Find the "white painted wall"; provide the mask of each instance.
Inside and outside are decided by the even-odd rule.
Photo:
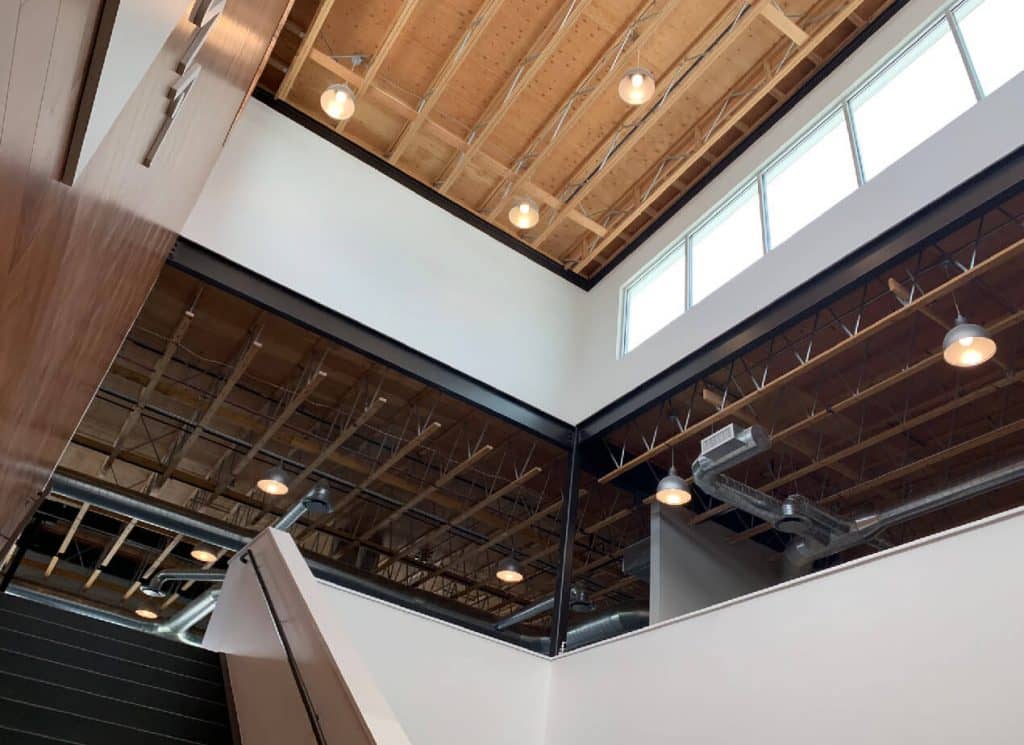
[[[582,319],[575,369],[591,371],[587,386],[566,389],[567,405],[578,420],[606,405],[739,324],[786,293],[793,290],[1024,144],[1024,75],[1018,76],[778,247],[624,357],[617,359],[620,291],[624,284],[802,131],[845,93],[871,72],[878,62],[934,17],[947,0],[912,0],[810,93],[589,293]]]
[[[355,644],[380,689],[413,742],[419,745],[520,745],[542,743],[551,666],[550,659],[410,611],[327,584],[321,584],[324,600],[333,610],[332,621]]]
[[[663,508],[655,504],[651,510],[650,616],[652,624],[671,619],[777,584],[782,579],[779,555],[752,541],[730,544],[728,538],[734,534],[716,523],[709,521],[695,526],[688,523],[689,512]]]
[[[741,182],[746,179],[943,7],[946,0],[913,0],[595,288],[587,294],[512,251],[318,137],[255,101],[246,109],[185,228],[189,238],[262,275],[568,422],[579,422],[810,279],[1024,143],[1024,75],[1014,79],[622,359],[617,356],[620,288],[634,275]]]
[[[574,343],[575,316],[586,293],[260,103],[249,102],[183,231],[184,236],[270,279],[566,421],[575,415],[563,395],[571,376],[566,352]]]
[[[866,743],[922,743],[1008,745],[1020,743],[1024,719],[1020,698],[1024,677],[1024,597],[1019,590],[1019,569],[1024,558],[1024,509],[1015,511],[772,589],[720,607],[566,655],[553,664],[546,745],[618,745],[622,743],[728,745],[757,742],[784,745],[862,745]]]

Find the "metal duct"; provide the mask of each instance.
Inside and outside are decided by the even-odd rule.
[[[51,480],[50,491],[159,527],[189,536],[208,544],[239,551],[256,536],[228,525],[213,523],[208,519],[150,500],[141,500],[130,494],[101,482],[83,481],[57,472]],[[497,633],[491,621],[441,603],[437,597],[428,593],[390,585],[372,576],[360,574],[305,556],[311,571],[318,579],[380,599],[408,609],[443,619],[486,635],[514,643],[542,654],[548,651],[548,637],[519,634],[508,631]],[[110,613],[119,625],[133,621]],[[622,624],[636,624],[638,620],[630,615]],[[593,632],[588,632],[585,643],[593,643]],[[609,622],[603,627],[610,630],[615,628],[615,622]],[[154,630],[153,624],[142,624],[148,632]],[[588,620],[583,626],[601,620],[596,618]],[[96,610],[84,605],[88,612]],[[568,630],[571,636],[576,628]]]
[[[191,632],[192,627],[211,613],[215,605],[218,592],[212,590],[199,596],[165,623],[155,624],[130,618],[98,608],[82,601],[39,591],[15,579],[8,588],[8,592],[13,596],[48,606],[61,611],[73,613],[140,632],[160,635],[195,646],[201,646],[200,638]]]
[[[786,550],[786,560],[796,566],[804,567],[818,559],[827,557],[872,540],[881,532],[895,525],[921,516],[928,513],[1024,479],[1024,457],[965,479],[885,511],[862,516],[853,520],[851,531],[837,536],[825,544],[802,538],[791,541]]]
[[[328,514],[332,509],[329,497],[329,491],[327,485],[321,482],[314,486],[283,515],[270,526],[280,530],[287,530],[307,513],[314,514]]]
[[[565,646],[566,651],[576,649],[606,639],[645,627],[649,625],[649,611],[645,609],[633,609],[631,610],[621,610],[593,617],[573,627],[568,631]]]
[[[176,581],[184,581],[218,583],[225,581],[226,572],[222,571],[199,570],[185,571],[169,571],[160,571],[145,585],[140,588],[142,593],[149,597],[166,597],[167,593],[164,586],[168,583]]]
[[[525,608],[495,623],[495,630],[504,630],[553,610],[556,598],[552,596]],[[593,607],[586,589],[580,584],[575,584],[570,589],[569,601],[571,610],[575,612],[591,612]]]

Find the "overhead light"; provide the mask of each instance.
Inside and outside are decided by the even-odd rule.
[[[539,221],[540,215],[538,206],[535,201],[528,197],[522,197],[516,201],[509,211],[508,215],[509,219],[517,228],[524,229],[528,229],[534,227]]]
[[[670,469],[668,474],[659,481],[655,497],[659,503],[669,506],[681,506],[690,502],[692,497],[685,480],[679,476],[674,465]]]
[[[499,562],[497,566],[496,577],[501,581],[508,584],[515,584],[520,582],[524,579],[524,575],[514,557],[510,556]]]
[[[137,616],[146,620],[155,620],[159,617],[157,612],[147,607],[137,607],[134,612]]]
[[[353,116],[355,109],[355,99],[353,91],[347,84],[337,83],[331,85],[322,92],[320,99],[321,107],[326,114],[333,119],[340,121],[345,121]]]
[[[626,72],[619,84],[618,89],[619,96],[626,104],[634,106],[646,103],[654,96],[656,84],[653,74],[644,67],[634,67]]]
[[[196,544],[190,552],[191,557],[200,562],[206,564],[215,563],[218,559],[217,553],[210,547],[202,544]]]
[[[943,341],[943,356],[946,362],[952,366],[966,368],[978,366],[989,360],[996,354],[997,348],[996,343],[987,329],[979,324],[969,323],[962,315],[958,315],[954,326],[947,333]]]
[[[263,492],[269,495],[276,496],[284,495],[288,493],[287,476],[281,467],[273,467],[266,472],[256,483],[257,487]]]

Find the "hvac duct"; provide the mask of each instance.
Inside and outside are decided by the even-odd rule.
[[[501,620],[494,625],[496,630],[504,630],[531,619],[540,616],[553,610],[556,599],[552,596],[525,608]],[[570,589],[569,607],[573,612],[582,613],[592,612],[594,607],[585,588],[579,584],[575,584]]]
[[[142,500],[127,492],[99,482],[85,481],[58,472],[51,480],[50,491],[74,499],[87,502],[106,510],[237,552],[250,542],[254,535],[225,524],[212,523],[209,518],[201,517],[152,500]],[[374,577],[349,571],[307,556],[307,563],[314,576],[323,581],[451,622],[489,636],[514,643],[542,654],[548,651],[548,637],[518,634],[508,631],[497,633],[492,621],[444,604],[434,595],[388,584]],[[569,649],[596,641],[596,629],[612,630],[638,627],[647,623],[645,616],[641,625],[639,611],[629,611],[617,620],[611,620],[615,613],[593,619],[569,630],[568,635],[574,642],[565,646]],[[102,619],[135,628],[133,620],[110,614],[114,618]],[[82,610],[68,606],[61,606],[73,612],[91,613],[95,611],[87,606]],[[145,630],[153,631],[153,625],[139,623]],[[585,627],[590,631],[576,631]]]
[[[191,571],[163,571],[154,576],[148,583],[140,588],[141,592],[146,596],[160,598],[167,596],[165,585],[175,581],[183,581],[219,583],[225,581],[226,573],[222,571],[195,570]]]
[[[791,541],[787,547],[786,554],[787,561],[796,566],[808,566],[814,561],[870,541],[887,528],[970,498],[1024,479],[1024,457],[965,479],[885,511],[862,516],[852,520],[852,529],[841,535],[835,536],[826,544],[802,538]]]

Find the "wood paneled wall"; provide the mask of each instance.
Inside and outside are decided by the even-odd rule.
[[[192,28],[183,17],[78,182],[71,188],[59,182],[104,0],[22,0],[0,3],[0,269],[3,279],[0,294],[0,551],[19,532],[149,290],[199,192],[291,6],[292,0],[231,0],[199,56],[204,72],[151,169],[140,165],[166,112],[168,89]]]

